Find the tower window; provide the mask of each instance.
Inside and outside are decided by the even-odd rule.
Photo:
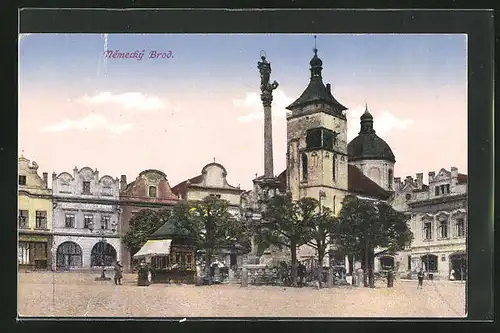
[[[308,158],[306,153],[303,153],[302,156],[302,178],[304,182],[307,182],[308,180]]]
[[[392,169],[389,169],[388,172],[388,189],[391,190],[392,190],[393,177],[393,173]]]
[[[307,134],[306,141],[307,148],[321,148],[322,142],[322,129],[320,128],[316,128],[308,130]]]

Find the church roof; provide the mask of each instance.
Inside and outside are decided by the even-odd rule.
[[[386,160],[395,163],[395,157],[389,145],[384,140],[377,136],[373,127],[373,116],[369,113],[367,107],[364,113],[360,118],[361,120],[361,129],[357,137],[352,140],[348,145],[348,161],[371,160]]]
[[[203,175],[198,175],[198,176],[191,178],[180,183],[172,187],[172,192],[177,195],[181,194],[182,195],[186,193],[186,191],[188,183],[191,184],[197,184],[201,183],[203,179]]]
[[[321,102],[325,103],[333,107],[338,113],[348,109],[338,102],[333,96],[331,92],[330,85],[325,86],[322,79],[322,61],[317,55],[317,49],[313,49],[315,53],[310,62],[311,68],[310,67],[311,75],[309,84],[299,98],[287,107],[287,109],[291,110],[305,106],[309,104]]]
[[[389,198],[392,193],[385,190],[362,173],[360,169],[353,165],[348,165],[348,192],[353,194],[357,194],[380,199],[385,200]],[[285,192],[287,187],[287,179],[286,174],[287,170],[285,169],[277,178],[284,184],[280,187],[280,191]]]
[[[353,165],[348,165],[348,190],[350,193],[363,195],[371,197],[383,199],[384,200],[390,197],[391,193],[385,190],[369,178],[363,174],[361,170],[357,167]]]

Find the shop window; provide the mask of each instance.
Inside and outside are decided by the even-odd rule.
[[[79,245],[73,242],[64,242],[57,248],[56,263],[57,268],[60,269],[78,268],[82,267],[82,253],[81,249]]]
[[[432,254],[430,254],[422,256],[422,262],[425,268],[425,271],[430,272],[437,272],[438,268],[438,258],[437,256]]]
[[[47,227],[47,212],[45,211],[36,211],[36,228],[39,229],[46,229]]]

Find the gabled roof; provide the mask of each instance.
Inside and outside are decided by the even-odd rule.
[[[186,191],[188,183],[189,181],[189,184],[197,184],[201,183],[203,179],[203,175],[199,175],[195,177],[194,177],[180,183],[173,187],[172,188],[172,192],[177,195],[181,194],[182,195],[186,193]]]

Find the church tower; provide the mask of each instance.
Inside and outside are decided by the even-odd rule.
[[[309,197],[320,200],[322,207],[328,207],[337,213],[340,209],[343,198],[347,195],[348,187],[347,125],[347,121],[345,113],[346,107],[341,104],[333,97],[330,84],[324,85],[322,77],[322,61],[318,56],[318,50],[314,47],[314,55],[310,62],[310,69],[311,75],[309,85],[298,99],[286,108],[291,111],[287,117],[287,184],[294,200]]]
[[[352,140],[348,145],[349,164],[353,165],[360,169],[362,173],[376,183],[386,191],[393,191],[394,183],[394,176],[395,157],[389,145],[381,138],[377,135],[374,129],[374,120],[366,105],[365,111],[360,118],[360,131],[357,137]]]

